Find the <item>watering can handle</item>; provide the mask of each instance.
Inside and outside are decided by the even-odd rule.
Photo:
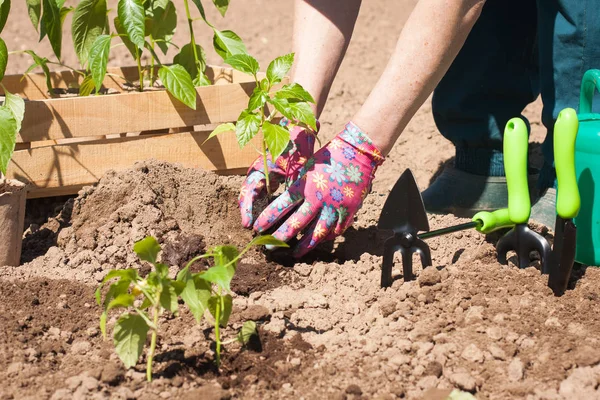
[[[580,96],[579,113],[581,114],[592,113],[592,102],[595,88],[600,92],[600,70],[596,69],[591,69],[586,72],[583,77],[582,80]]]

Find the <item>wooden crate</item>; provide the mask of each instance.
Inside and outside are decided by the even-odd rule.
[[[244,173],[258,154],[252,144],[240,150],[233,132],[222,134],[202,145],[214,127],[221,123],[235,121],[246,105],[255,85],[253,78],[234,70],[220,67],[207,67],[207,74],[215,85],[197,88],[197,109],[193,110],[176,100],[165,91],[123,92],[121,80],[108,74],[103,86],[121,92],[117,94],[82,97],[49,98],[43,74],[5,76],[2,83],[9,92],[18,94],[26,99],[24,118],[14,154],[8,168],[7,177],[31,183],[30,198],[76,193],[83,186],[96,183],[107,170],[129,168],[137,161],[151,158],[183,164],[188,167],[199,167],[222,174]],[[77,87],[77,74],[71,71],[52,73],[53,87]],[[109,69],[109,73],[135,81],[138,73],[135,67]]]

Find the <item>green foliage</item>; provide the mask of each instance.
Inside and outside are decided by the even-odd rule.
[[[143,50],[145,43],[145,10],[142,0],[119,0],[118,5],[118,18],[128,36],[129,40],[141,50]]]
[[[5,174],[16,143],[17,122],[13,114],[9,108],[0,107],[0,172]]]
[[[113,340],[117,354],[127,368],[135,366],[142,353],[148,331],[151,331],[151,344],[148,353],[147,378],[150,382],[152,375],[152,364],[159,328],[158,318],[166,310],[176,315],[178,311],[178,298],[186,288],[182,282],[169,278],[167,266],[157,262],[157,257],[161,247],[153,237],[147,237],[135,244],[133,249],[140,259],[151,263],[155,269],[142,279],[134,269],[120,270],[111,270],[96,291],[96,302],[104,308],[100,320],[100,326],[103,336],[106,337],[106,324],[108,312],[115,308],[124,308],[125,311],[118,320],[113,331]],[[110,285],[102,301],[102,287],[109,281],[115,278],[119,279]],[[141,305],[136,307],[135,299],[140,297]]]
[[[73,9],[70,7],[63,7],[64,0],[43,0],[43,12],[41,17],[40,36],[40,41],[47,35],[55,55],[60,61],[62,48],[62,29],[64,20],[66,16]]]
[[[11,0],[0,0],[0,33],[1,33],[6,24],[10,10],[11,6]]]
[[[152,6],[146,11],[147,22],[149,18],[150,24],[150,28],[148,32],[164,54],[167,54],[168,46],[175,33],[177,25],[177,15],[174,3],[170,0],[162,0],[160,1],[148,2]]]
[[[72,35],[75,51],[80,61],[81,65],[86,65],[91,48],[98,37],[103,34],[106,28],[106,23],[107,7],[106,0],[82,0],[75,9],[72,24]]]
[[[288,248],[287,244],[270,236],[260,236],[252,241],[241,251],[232,246],[217,246],[209,250],[208,254],[192,259],[184,269],[177,275],[177,280],[186,285],[181,297],[190,309],[199,323],[208,310],[214,321],[216,348],[216,364],[220,365],[221,349],[220,327],[227,326],[232,309],[232,301],[230,285],[236,271],[238,260],[252,247],[267,244]],[[193,274],[189,271],[190,266],[200,257],[213,259],[214,266],[206,270]],[[244,335],[248,336],[249,326],[247,326]]]
[[[96,92],[99,92],[104,80],[106,74],[112,36],[108,35],[100,35],[95,40],[89,51],[89,68],[91,71],[91,76]]]
[[[256,323],[253,321],[246,321],[243,325],[239,333],[238,332],[237,340],[243,345],[247,345],[250,341],[253,336],[258,336],[258,333]]]
[[[195,110],[196,108],[196,91],[190,74],[181,65],[164,66],[164,64],[159,70],[158,74],[163,84],[172,95],[187,106]]]
[[[29,17],[36,31],[39,32],[40,19],[42,10],[41,5],[41,0],[26,0],[28,12]]]
[[[259,64],[252,56],[244,53],[229,54],[215,42],[215,48],[218,52],[232,68],[253,76],[257,85],[249,98],[247,110],[242,111],[235,124],[236,137],[240,147],[245,147],[261,130],[263,134],[262,140],[263,148],[262,154],[264,169],[267,170],[267,150],[273,159],[277,158],[288,148],[290,140],[289,125],[281,126],[273,123],[273,118],[279,113],[294,124],[304,126],[316,131],[316,118],[309,103],[315,102],[312,96],[298,83],[284,85],[279,89],[273,91],[275,85],[279,84],[290,70],[294,61],[294,52],[274,59],[267,68],[266,77],[259,82],[258,78]],[[223,132],[230,131],[230,124],[220,125],[209,135],[209,139]],[[265,107],[268,103],[275,108],[275,112],[269,114],[265,113]],[[266,187],[268,195],[272,194],[268,173],[266,176]]]

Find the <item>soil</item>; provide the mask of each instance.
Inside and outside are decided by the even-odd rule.
[[[143,273],[149,270],[132,252],[133,243],[149,234],[157,237],[164,249],[160,256],[174,275],[191,258],[218,244],[246,245],[253,235],[241,227],[236,199],[243,176],[221,177],[208,172],[153,160],[141,161],[126,171],[109,171],[96,186],[84,188],[77,196],[48,200],[29,200],[22,266],[0,268],[0,399],[85,399],[236,398],[433,399],[430,389],[458,388],[475,394],[478,399],[600,399],[600,319],[596,310],[600,297],[600,269],[577,265],[567,293],[558,299],[547,287],[547,279],[534,266],[525,269],[497,263],[494,245],[501,233],[485,237],[471,230],[429,240],[434,266],[422,270],[415,258],[416,281],[403,282],[397,262],[393,286],[384,290],[379,286],[382,244],[387,235],[375,229],[380,210],[392,185],[405,168],[411,168],[422,189],[452,160],[453,147],[437,133],[428,101],[419,111],[379,171],[371,192],[351,229],[333,243],[325,244],[300,262],[294,262],[286,251],[267,254],[253,248],[241,261],[233,282],[234,310],[223,340],[233,339],[245,320],[257,320],[261,339],[242,349],[238,343],[227,345],[221,370],[214,368],[213,332],[207,323],[198,324],[184,306],[178,318],[165,314],[160,322],[164,330],[157,347],[153,383],[145,383],[144,356],[135,368],[125,371],[115,354],[110,340],[103,341],[98,328],[99,310],[92,295],[100,280],[113,268],[137,268]],[[334,135],[360,106],[381,72],[415,0],[364,2],[354,36],[322,117],[320,136],[326,140]],[[291,50],[292,1],[249,0],[233,5],[224,21],[208,6],[209,17],[221,27],[233,27],[264,67],[271,58]],[[23,27],[11,20],[2,34],[11,51],[35,47],[43,55],[51,55],[48,44],[35,45],[35,37],[18,33]],[[534,163],[539,163],[539,144],[545,135],[540,120],[541,104],[538,100],[524,111],[532,126],[531,144]],[[454,216],[429,216],[432,230],[466,221]],[[9,63],[9,74],[25,70],[30,61],[15,55]],[[124,49],[117,47],[110,64],[132,64]],[[65,64],[76,65],[69,38],[65,36]],[[175,42],[184,45],[186,32],[181,14]],[[533,223],[532,228],[552,241],[552,231]],[[12,12],[27,18],[24,3],[15,2]],[[208,31],[197,22],[197,37],[210,38]],[[259,6],[264,23],[248,17]],[[208,50],[209,62],[216,64],[220,61]],[[193,269],[207,268],[207,263],[198,262]],[[118,314],[110,314],[110,328]]]

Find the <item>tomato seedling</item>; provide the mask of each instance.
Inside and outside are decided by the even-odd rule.
[[[294,52],[274,59],[268,66],[265,78],[258,80],[258,74],[260,67],[256,59],[247,54],[233,54],[224,61],[235,69],[253,76],[257,85],[249,99],[248,106],[240,115],[235,123],[220,124],[209,136],[207,140],[223,132],[235,131],[239,146],[243,148],[260,132],[262,132],[261,151],[264,171],[268,171],[268,154],[270,154],[273,160],[280,156],[290,145],[289,125],[283,126],[271,122],[279,113],[287,119],[316,131],[316,118],[309,103],[316,103],[310,93],[297,83],[287,84],[276,90],[275,86],[281,82],[292,67],[294,60]],[[267,194],[272,195],[269,174],[265,172]],[[268,113],[267,103],[274,107],[274,112]]]
[[[204,316],[205,317],[207,309],[214,319],[215,345],[215,362],[218,367],[221,362],[221,335],[220,328],[227,326],[232,309],[232,300],[230,284],[235,274],[239,260],[252,246],[267,245],[282,247],[289,247],[286,243],[278,240],[269,235],[256,237],[240,252],[235,246],[216,246],[207,253],[196,257],[189,261],[185,268],[178,273],[177,279],[184,287],[181,296],[199,324]],[[256,331],[256,324],[251,321],[247,321],[236,338],[243,344],[247,344],[248,340]],[[206,270],[196,273],[191,273],[190,267],[193,263],[202,258],[210,258],[214,259],[214,265]]]
[[[95,295],[98,304],[104,308],[100,320],[100,326],[103,337],[106,338],[106,323],[108,312],[116,308],[125,308],[125,312],[118,319],[113,331],[113,340],[117,354],[127,368],[134,366],[142,353],[149,329],[151,333],[151,341],[147,356],[147,363],[146,372],[148,381],[152,380],[152,365],[155,352],[157,337],[159,333],[159,317],[166,310],[178,315],[178,298],[185,286],[182,282],[168,278],[169,271],[168,266],[157,262],[157,255],[161,249],[157,241],[152,237],[147,237],[135,244],[133,250],[141,260],[149,262],[155,267],[144,279],[140,277],[135,269],[117,270],[111,270],[96,291]],[[111,284],[102,303],[101,294],[101,289],[104,284],[113,278],[119,278],[116,282]]]

